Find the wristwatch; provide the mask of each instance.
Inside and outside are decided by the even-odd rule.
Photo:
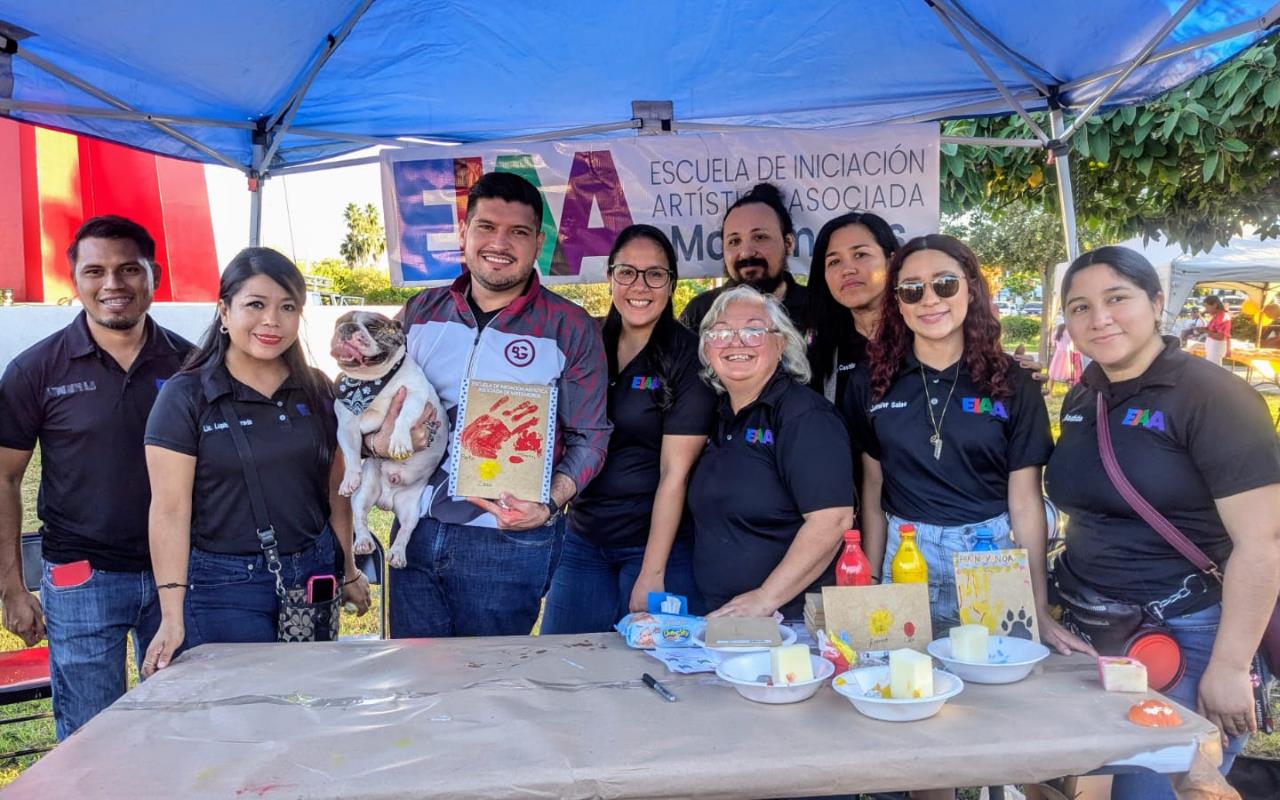
[[[543,526],[551,526],[557,521],[561,514],[561,508],[556,505],[554,501],[549,501],[543,504],[547,509],[549,513],[549,517]]]

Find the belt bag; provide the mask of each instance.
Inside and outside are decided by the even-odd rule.
[[[241,428],[238,416],[228,398],[223,397],[219,404],[240,458],[247,486],[258,539],[265,558],[268,571],[274,576],[278,603],[277,642],[302,642],[335,641],[338,637],[341,611],[340,593],[330,600],[317,603],[306,603],[306,588],[286,590],[281,577],[281,564],[274,530],[270,523],[260,478],[250,446]]]
[[[1098,392],[1096,404],[1098,446],[1104,468],[1113,485],[1129,505],[1144,521],[1182,555],[1205,574],[1212,576],[1221,584],[1223,577],[1220,567],[1159,512],[1128,482],[1117,461],[1111,439],[1106,404],[1103,394]],[[1259,650],[1269,670],[1275,675],[1280,669],[1280,604],[1273,607]]]

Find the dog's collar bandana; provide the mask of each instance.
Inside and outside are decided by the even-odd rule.
[[[387,374],[380,378],[369,381],[355,379],[344,375],[339,379],[336,385],[336,399],[354,414],[362,414],[381,391],[384,386],[389,382],[402,366],[407,356],[406,352]]]

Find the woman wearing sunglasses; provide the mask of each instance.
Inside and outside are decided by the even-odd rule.
[[[823,578],[834,578],[831,568],[844,530],[852,524],[852,465],[846,430],[832,404],[805,386],[810,377],[803,339],[779,301],[749,287],[737,287],[718,296],[702,323],[699,353],[706,378],[720,395],[717,422],[689,483],[689,504],[696,524],[694,572],[712,616],[768,616],[779,610],[790,620],[803,617],[803,591]]]
[[[672,297],[677,274],[675,250],[665,234],[651,225],[633,225],[620,232],[610,254],[608,270],[612,304],[604,323],[603,334],[609,369],[608,413],[613,429],[603,470],[570,505],[564,551],[548,594],[541,631],[547,634],[605,632],[627,612],[646,610],[648,593],[666,591],[687,596],[692,613],[704,612],[692,574],[692,522],[685,509],[687,479],[711,428],[715,397],[700,379],[696,336],[679,324],[673,314]]]
[[[850,382],[845,410],[854,437],[863,445],[863,545],[873,565],[883,563],[882,581],[891,581],[890,565],[899,545],[899,527],[914,524],[918,544],[927,562],[934,636],[942,636],[959,622],[952,553],[972,549],[978,527],[990,529],[999,548],[1022,547],[1028,551],[1036,605],[1035,622],[1045,643],[1065,653],[1090,648],[1050,618],[1046,596],[1046,520],[1041,492],[1041,470],[1052,450],[1048,413],[1037,385],[1000,347],[1000,327],[974,253],[952,236],[932,235],[912,239],[892,258],[878,337],[869,347],[870,370],[857,370]],[[1030,621],[1015,617],[1000,620],[1006,633],[1024,633]]]

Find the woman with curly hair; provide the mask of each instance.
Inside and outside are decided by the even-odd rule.
[[[1046,519],[1041,491],[1041,470],[1052,450],[1049,418],[1039,387],[1000,346],[1000,327],[975,255],[965,244],[947,235],[929,235],[910,240],[890,262],[878,336],[869,346],[870,369],[854,371],[843,408],[854,436],[864,447],[862,497],[863,546],[873,565],[883,564],[882,579],[889,583],[901,526],[912,524],[927,564],[934,636],[942,635],[960,623],[951,554],[972,549],[978,529],[989,529],[998,548],[1022,547],[1028,550],[1036,604],[1035,621],[1043,641],[1061,652],[1092,650],[1049,617],[1046,588]],[[1015,618],[1004,629],[1016,634],[1031,623]]]

